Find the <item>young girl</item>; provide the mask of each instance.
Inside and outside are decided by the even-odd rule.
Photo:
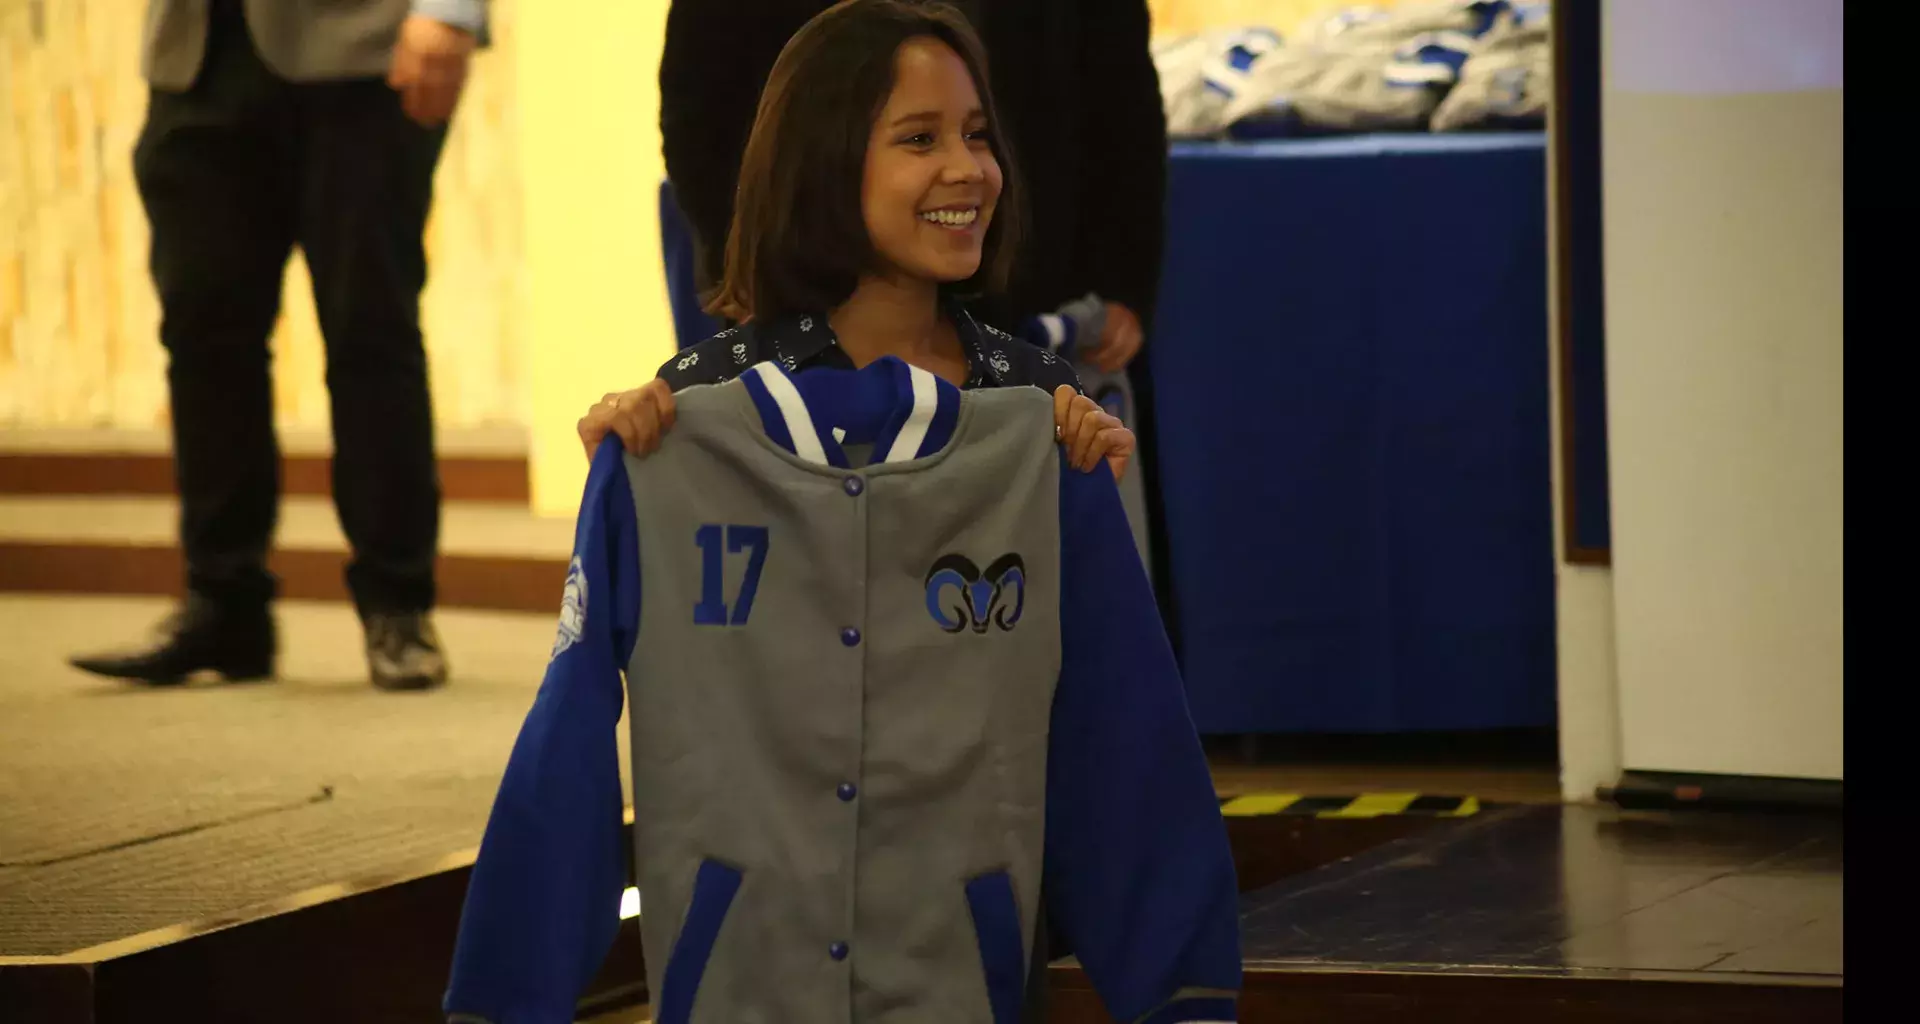
[[[1003,215],[1015,198],[996,157],[977,41],[950,7],[901,0],[849,0],[820,14],[793,38],[775,66],[751,140],[718,309],[749,321],[678,356],[652,393],[669,398],[675,383],[722,382],[681,392],[673,437],[674,402],[651,403],[640,459],[609,439],[593,453],[553,656],[504,773],[467,891],[445,1008],[456,1022],[565,1022],[612,942],[630,848],[654,1019],[660,1024],[1017,1024],[1044,916],[1056,924],[1117,1019],[1172,1024],[1234,1020],[1241,965],[1233,862],[1208,769],[1114,483],[1099,463],[1123,457],[1130,438],[1076,393],[1058,357],[983,329],[945,292],[1003,275],[1017,221]],[[615,733],[624,702],[631,739],[633,842],[620,836],[621,782]],[[1069,441],[1080,472],[1063,462],[1048,425]],[[1053,397],[1015,385],[1060,380]]]
[[[608,433],[617,434],[630,454],[648,455],[675,421],[673,393],[691,385],[720,383],[769,358],[793,372],[814,367],[859,368],[890,354],[966,389],[1037,386],[1055,396],[1055,426],[1073,464],[1089,471],[1104,457],[1119,478],[1135,446],[1133,433],[1084,394],[1066,360],[977,322],[958,298],[1005,290],[1023,225],[1019,179],[984,78],[985,63],[972,31],[958,18],[922,8],[911,13],[952,36],[926,36],[902,46],[895,62],[868,61],[849,74],[809,75],[793,44],[769,77],[743,159],[723,279],[707,308],[742,324],[677,354],[641,389],[608,394],[578,422],[579,433],[589,457]],[[839,45],[849,53],[892,30],[878,23],[850,30]]]

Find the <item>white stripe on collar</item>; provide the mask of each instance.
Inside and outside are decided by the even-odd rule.
[[[1056,314],[1040,314],[1038,318],[1048,336],[1048,350],[1057,353],[1063,346],[1067,339],[1066,324],[1064,318]]]
[[[938,382],[931,372],[909,365],[913,396],[913,409],[903,424],[884,460],[889,463],[910,461],[918,457],[938,408]]]
[[[749,370],[756,373],[780,411],[794,447],[795,454],[801,459],[821,465],[828,465],[829,461],[822,446],[809,411],[796,386],[777,364],[763,362]]]

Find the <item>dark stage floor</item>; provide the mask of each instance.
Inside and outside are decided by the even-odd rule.
[[[1525,1021],[1531,1024],[1706,1024],[1814,1024],[1840,1020],[1843,979],[1843,840],[1838,816],[1621,811],[1605,807],[1572,805],[1500,807],[1448,826],[1424,830],[1249,893],[1242,899],[1246,971],[1241,1020],[1343,1024]],[[1105,1024],[1077,965],[1055,965],[1056,1024]]]
[[[1518,808],[1492,813],[1445,833],[1423,834],[1247,898],[1244,921],[1248,964],[1264,969],[1455,970],[1463,967],[1578,975],[1665,974],[1728,981],[1747,975],[1802,976],[1814,981],[1843,975],[1842,836],[1838,818],[1637,812],[1578,805],[1561,808]]]

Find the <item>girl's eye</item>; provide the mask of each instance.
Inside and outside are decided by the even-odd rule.
[[[992,140],[992,131],[982,128],[969,133],[967,137],[969,141],[986,143],[991,144]]]
[[[906,144],[918,147],[925,147],[933,144],[933,136],[929,133],[921,132],[908,137],[902,140]]]

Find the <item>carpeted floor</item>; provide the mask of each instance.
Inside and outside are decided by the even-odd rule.
[[[344,605],[284,603],[280,682],[148,690],[96,679],[65,666],[66,653],[138,639],[169,607],[164,600],[0,595],[0,793],[0,955],[60,955],[158,928],[217,917],[323,885],[394,875],[475,847],[514,736],[541,679],[555,626],[552,616],[450,611],[435,616],[454,670],[448,688],[423,694],[382,694],[367,684],[357,621]]]

